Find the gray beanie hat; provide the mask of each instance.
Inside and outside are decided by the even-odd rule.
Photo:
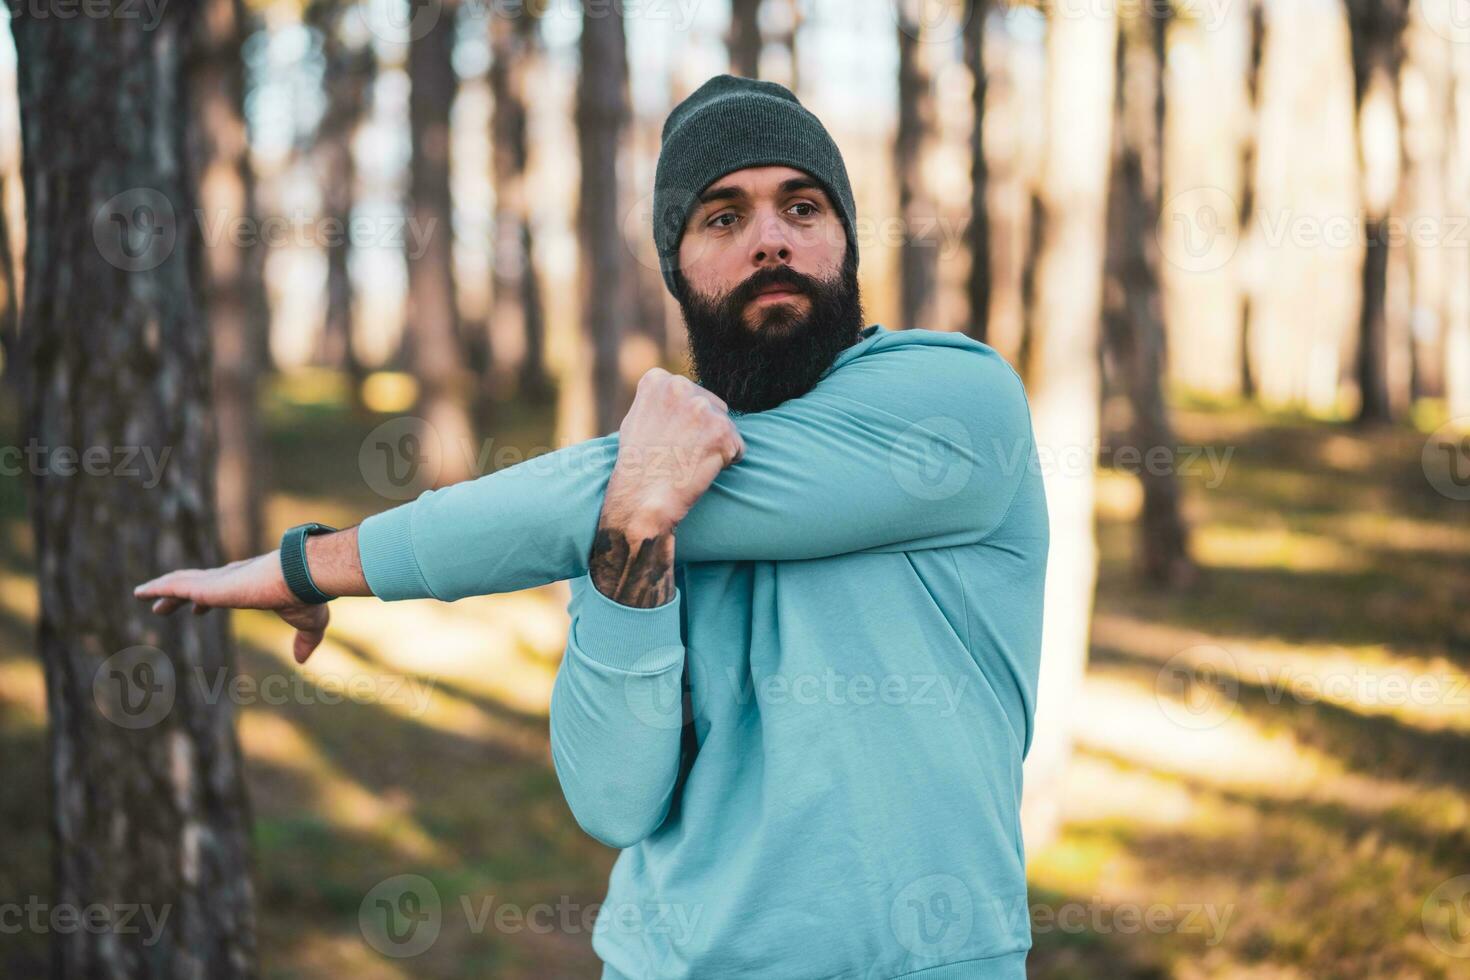
[[[685,224],[698,203],[698,195],[719,178],[742,168],[780,164],[804,171],[820,183],[840,215],[855,268],[856,262],[855,207],[848,176],[839,150],[818,118],[803,106],[790,90],[776,83],[723,74],[711,78],[674,108],[664,124],[655,178],[653,209],[653,234],[662,273],[670,292],[678,296],[673,274],[678,267],[678,254]]]

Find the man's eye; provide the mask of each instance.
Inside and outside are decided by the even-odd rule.
[[[803,217],[809,217],[815,215],[817,211],[816,206],[809,202],[798,202],[792,206],[792,210],[803,208],[808,209],[802,212],[798,212],[798,216]]]
[[[712,227],[725,228],[729,227],[736,220],[737,216],[731,212],[725,212],[716,216],[709,221],[708,225]],[[727,223],[722,220],[727,218],[731,221]]]

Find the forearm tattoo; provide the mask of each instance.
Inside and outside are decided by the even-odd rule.
[[[605,596],[624,605],[647,608],[665,604],[673,598],[675,587],[673,570],[674,534],[670,530],[652,538],[631,541],[624,529],[604,523],[599,525],[590,557],[589,570],[594,586]]]

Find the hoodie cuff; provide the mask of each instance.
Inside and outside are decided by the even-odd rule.
[[[582,575],[575,585],[582,590],[583,599],[571,627],[572,645],[583,656],[609,668],[638,673],[653,673],[665,670],[684,655],[681,632],[680,593],[677,588],[669,601],[659,606],[647,608],[627,606],[604,596],[593,583],[589,574]]]
[[[387,601],[424,598],[437,598],[429,587],[415,554],[412,539],[412,516],[414,501],[371,516],[361,523],[358,534],[359,558],[369,589],[376,597]]]

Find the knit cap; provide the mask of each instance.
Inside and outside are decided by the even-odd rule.
[[[772,82],[722,74],[708,80],[673,109],[664,124],[655,178],[653,209],[653,235],[664,279],[671,293],[678,295],[673,275],[678,268],[678,251],[687,219],[698,205],[698,195],[723,176],[748,167],[782,165],[802,170],[820,184],[838,211],[856,264],[855,207],[847,173],[839,150],[820,120],[800,103],[791,90]]]

